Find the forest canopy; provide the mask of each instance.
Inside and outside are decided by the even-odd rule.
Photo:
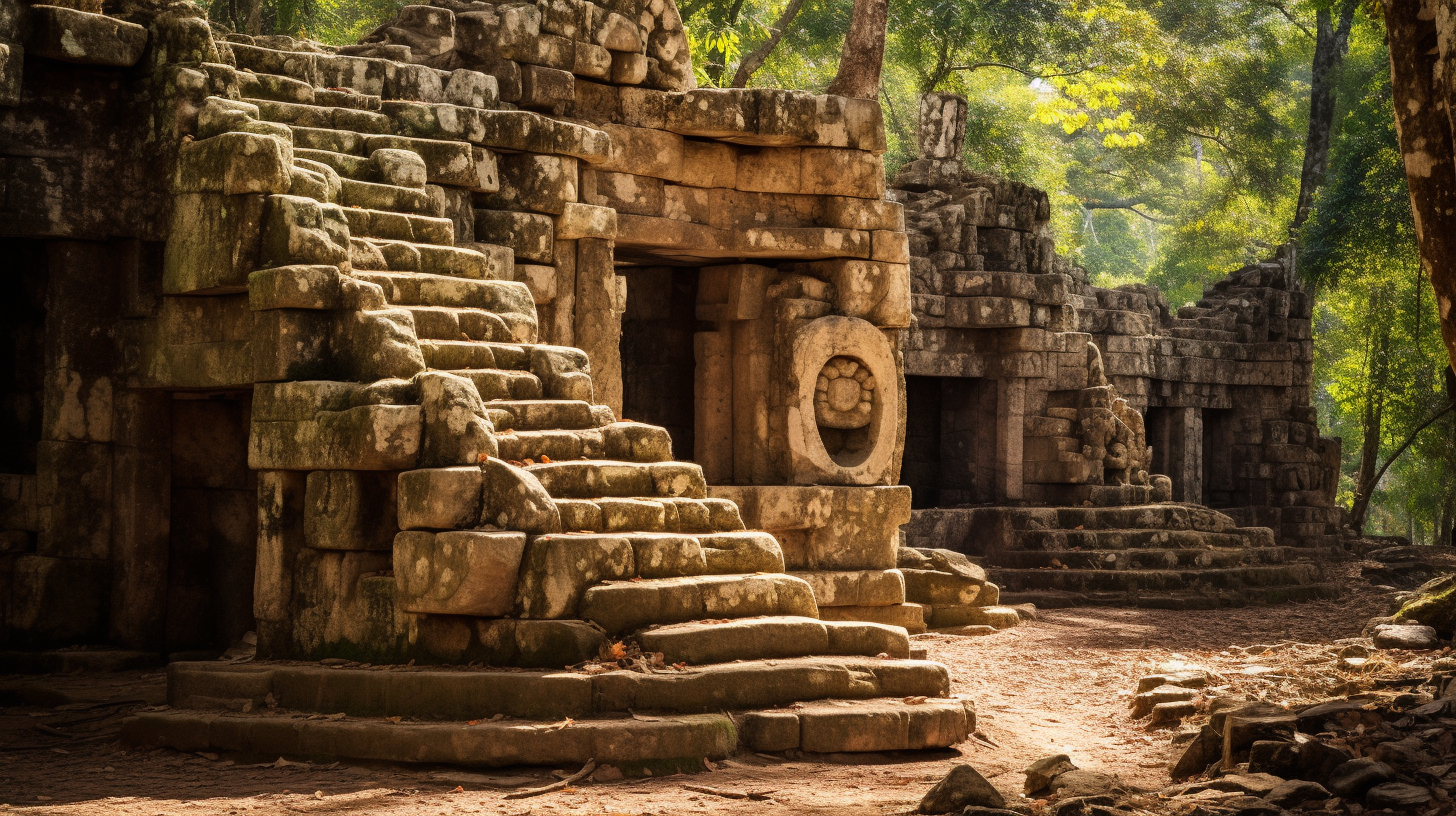
[[[1360,490],[1373,495],[1366,532],[1408,535],[1425,542],[1448,537],[1456,514],[1456,412],[1426,428],[1377,484],[1365,484],[1417,426],[1446,404],[1446,358],[1428,284],[1422,276],[1392,114],[1389,63],[1381,20],[1352,0],[890,0],[881,91],[888,140],[887,173],[914,157],[918,95],[931,90],[959,93],[970,101],[964,156],[972,168],[1038,186],[1050,194],[1058,251],[1086,269],[1098,285],[1147,282],[1162,288],[1174,306],[1197,301],[1205,285],[1297,238],[1301,273],[1316,299],[1316,397],[1323,433],[1344,437],[1345,475],[1340,497],[1348,504]],[[764,86],[824,91],[834,80],[855,0],[680,0],[700,86]],[[208,0],[210,18],[240,32],[304,36],[335,44],[355,41],[399,9],[399,0]]]

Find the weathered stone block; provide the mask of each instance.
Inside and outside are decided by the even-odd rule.
[[[257,193],[287,193],[290,187],[290,170],[293,158],[291,144],[277,138],[250,133],[231,132],[184,144],[179,151],[177,169],[173,187],[176,193],[219,193],[230,195]]]
[[[392,473],[349,471],[314,471],[307,476],[304,518],[304,539],[308,547],[320,549],[357,550],[387,550],[392,546],[398,525],[396,517],[397,500],[395,494],[396,476]]]
[[[144,26],[96,13],[89,13],[59,6],[37,5],[31,9],[30,35],[26,42],[27,50],[34,56],[78,63],[124,67],[132,66],[141,59],[149,33]]]
[[[423,423],[423,411],[418,405],[365,405],[341,411],[321,411],[313,419],[288,421],[254,421],[249,441],[249,466],[255,469],[272,470],[405,470],[413,467],[418,459]]]
[[[163,290],[165,294],[187,294],[224,291],[241,291],[247,284],[248,276],[257,266],[260,227],[263,217],[265,196],[261,194],[233,196],[209,193],[179,194],[174,202],[170,231],[164,257]]]
[[[437,533],[421,532],[401,532],[395,537],[393,554],[397,604],[407,612],[448,615],[503,616],[511,612],[517,595],[517,577],[526,542],[526,534],[517,532],[450,531]]]

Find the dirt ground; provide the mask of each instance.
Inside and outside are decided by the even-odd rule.
[[[23,682],[64,693],[77,702],[51,708],[0,708],[0,813],[91,815],[332,813],[350,811],[412,815],[455,813],[510,814],[904,814],[956,762],[971,762],[1011,799],[1019,794],[1023,767],[1040,756],[1067,752],[1078,766],[1117,773],[1132,785],[1151,788],[1168,784],[1167,765],[1173,753],[1169,731],[1153,731],[1128,716],[1128,704],[1138,678],[1172,660],[1205,666],[1237,686],[1245,678],[1257,678],[1269,695],[1294,694],[1262,645],[1284,643],[1320,644],[1358,635],[1367,619],[1386,612],[1390,594],[1356,579],[1345,597],[1335,601],[1211,612],[1110,609],[1053,610],[1018,628],[979,638],[927,634],[914,641],[950,667],[955,691],[975,699],[983,741],[973,739],[954,752],[792,759],[747,754],[701,774],[583,784],[529,799],[504,800],[510,789],[553,783],[549,768],[476,773],[440,768],[293,763],[241,764],[223,758],[170,751],[130,752],[115,742],[120,721],[130,709],[162,702],[165,682],[161,672],[0,678],[0,686]]]

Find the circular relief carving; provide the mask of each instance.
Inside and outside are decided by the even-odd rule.
[[[850,356],[835,356],[825,363],[817,379],[814,403],[816,421],[822,427],[837,429],[854,429],[869,425],[875,397],[875,381],[868,368],[862,361]]]
[[[899,379],[893,347],[883,332],[865,320],[841,316],[828,316],[812,321],[795,332],[792,344],[792,382],[796,397],[791,407],[788,448],[796,484],[877,485],[896,463],[900,404]]]

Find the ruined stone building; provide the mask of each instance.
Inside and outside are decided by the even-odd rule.
[[[906,529],[913,544],[953,548],[983,559],[1010,599],[1055,604],[1101,602],[1200,607],[1327,594],[1316,563],[1341,547],[1342,511],[1335,506],[1341,440],[1319,437],[1312,399],[1311,300],[1295,280],[1292,245],[1272,259],[1237,271],[1208,287],[1197,304],[1174,308],[1150,285],[1099,288],[1054,252],[1045,192],[966,170],[960,156],[966,117],[965,100],[945,93],[922,99],[918,158],[900,171],[890,195],[905,206],[910,245],[915,324],[905,341],[908,407],[906,452],[901,481],[914,489],[914,522]]]
[[[173,662],[170,711],[145,713],[128,725],[127,740],[146,745],[480,764],[598,760],[646,766],[745,750],[870,751],[955,745],[975,724],[942,665],[913,657],[907,633],[929,625],[1016,623],[972,555],[985,558],[1009,588],[1147,601],[1147,584],[1213,603],[1256,585],[1296,598],[1319,590],[1317,569],[1292,552],[1329,543],[1336,444],[1317,438],[1308,404],[1308,303],[1279,262],[1247,269],[1175,318],[1154,291],[1097,290],[1053,259],[1043,194],[965,172],[928,116],[924,154],[887,193],[878,103],[792,91],[694,89],[686,38],[672,0],[456,2],[409,6],[359,44],[344,47],[215,31],[189,3],[0,2],[0,234],[12,296],[4,301],[5,375],[0,380],[0,643],[49,667],[86,645],[146,656],[211,654],[255,631],[257,663]],[[1117,562],[1048,571],[1098,547]]]

